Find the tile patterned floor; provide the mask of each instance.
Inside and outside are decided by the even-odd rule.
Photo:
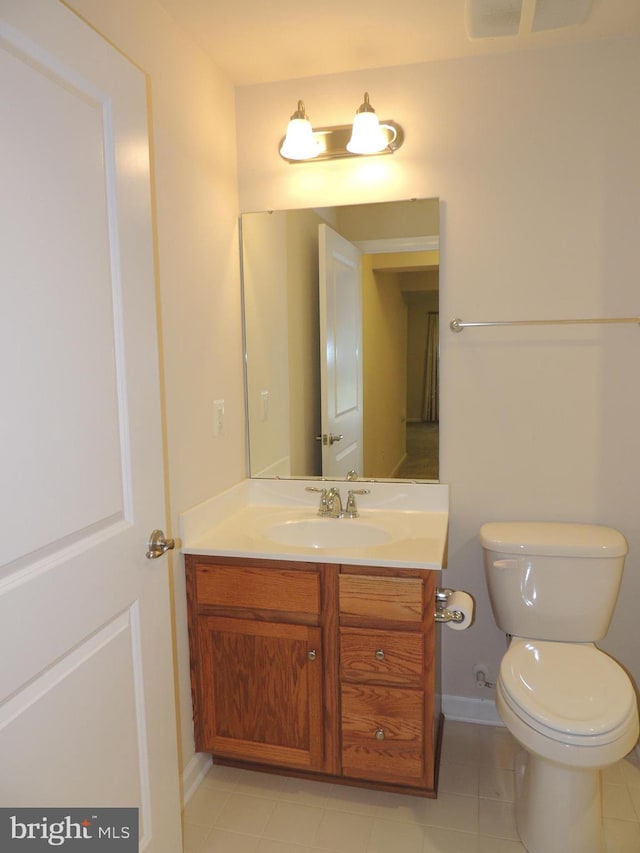
[[[185,853],[524,853],[515,828],[513,758],[518,747],[505,729],[449,721],[445,724],[438,799],[432,800],[213,766],[184,810]],[[634,755],[605,771],[603,800],[607,853],[640,853],[640,763]]]

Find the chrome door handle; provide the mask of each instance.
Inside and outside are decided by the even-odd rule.
[[[336,434],[330,433],[319,435],[314,437],[316,441],[321,441],[324,446],[328,445],[330,446],[340,441],[344,438],[343,434]]]
[[[152,532],[148,542],[148,549],[146,555],[146,559],[156,559],[160,557],[168,551],[175,548],[175,543],[174,539],[166,539],[164,533],[161,529],[157,529]]]

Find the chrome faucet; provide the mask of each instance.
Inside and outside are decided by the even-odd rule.
[[[342,518],[356,518],[359,514],[356,506],[355,495],[361,495],[370,493],[370,489],[349,489],[346,506],[343,510],[341,494],[337,487],[332,487],[328,489],[309,486],[305,490],[311,492],[316,492],[320,494],[320,502],[318,511],[318,515],[337,519]]]
[[[339,489],[335,487],[331,487],[327,494],[327,515],[332,518],[343,518],[343,509],[341,497]]]
[[[343,517],[343,510],[341,496],[338,488],[332,487],[328,489],[316,487],[306,487],[305,491],[320,493],[320,503],[318,511],[318,515],[326,517],[339,518]]]

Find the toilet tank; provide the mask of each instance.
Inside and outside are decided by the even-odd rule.
[[[583,524],[533,522],[492,522],[481,526],[480,534],[488,592],[496,624],[505,632],[519,637],[570,642],[594,642],[607,634],[619,591],[627,548],[625,537],[617,530],[603,526]]]

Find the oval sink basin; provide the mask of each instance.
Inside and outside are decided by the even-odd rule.
[[[369,547],[383,544],[391,539],[391,535],[384,529],[370,524],[363,524],[354,519],[336,519],[319,518],[280,523],[265,531],[266,537],[279,544],[317,549],[332,548]]]

